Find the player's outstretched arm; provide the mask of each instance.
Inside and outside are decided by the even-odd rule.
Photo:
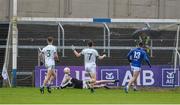
[[[133,51],[132,50],[128,53],[127,58],[128,60],[131,64],[132,58],[132,56],[131,58]]]
[[[151,65],[149,60],[146,60],[146,61],[150,68],[151,68]]]
[[[105,84],[110,83],[114,83],[118,80],[99,80],[95,82],[97,83],[95,84]]]
[[[151,69],[151,67],[150,61],[147,55],[146,53],[144,57],[144,58],[147,63]]]
[[[77,52],[74,46],[75,45],[72,45],[72,49],[74,54],[75,54],[76,57],[80,57],[81,55],[81,54]]]
[[[106,54],[101,55],[103,56],[98,56],[98,59],[101,60],[105,58],[106,56]]]
[[[76,57],[80,57],[82,55],[75,50],[73,51]]]
[[[40,51],[39,55],[40,57],[44,54],[43,53],[40,47],[39,49],[39,53]]]

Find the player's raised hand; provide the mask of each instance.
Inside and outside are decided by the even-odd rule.
[[[104,55],[101,55],[105,58],[106,56],[107,58],[107,56],[106,52],[101,53]]]
[[[39,54],[40,58],[42,55],[42,49],[40,48],[38,48],[39,52],[38,50]]]
[[[41,48],[39,48],[39,51],[42,52]]]
[[[103,54],[103,58],[107,57],[106,54]]]
[[[71,48],[74,52],[75,49],[75,46],[73,45],[72,44]]]

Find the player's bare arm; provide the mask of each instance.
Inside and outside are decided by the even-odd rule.
[[[76,57],[80,57],[82,55],[75,50],[73,51]]]
[[[66,84],[70,79],[70,77],[68,76],[66,77],[65,78],[63,82],[62,80],[62,84]]]
[[[42,51],[40,47],[39,49],[39,53],[40,51],[39,56],[39,57],[43,56],[44,53]]]
[[[75,54],[76,57],[80,57],[82,55],[80,53],[76,51],[75,47],[72,45],[72,49],[74,54]]]
[[[58,52],[54,53],[54,59],[57,61],[59,61],[59,58],[57,53]]]
[[[106,54],[101,55],[103,56],[98,56],[98,59],[101,60],[105,58],[106,56]]]

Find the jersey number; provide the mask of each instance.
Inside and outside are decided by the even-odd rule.
[[[91,59],[92,55],[92,53],[88,53],[89,55],[89,61]]]
[[[50,50],[47,50],[47,57],[50,57],[51,55]]]
[[[140,52],[136,52],[135,50],[134,54],[134,58],[137,59],[139,59],[141,54]]]

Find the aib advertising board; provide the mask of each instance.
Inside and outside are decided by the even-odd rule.
[[[180,86],[180,77],[179,66],[178,68],[174,70],[170,65],[161,65],[157,66],[152,66],[152,68],[150,68],[147,66],[142,66],[142,69],[139,77],[137,83],[140,86],[146,86],[165,87]],[[97,79],[100,80],[114,80],[116,79],[121,80],[118,83],[114,84],[109,84],[107,85],[114,86],[125,86],[132,77],[132,73],[129,66],[98,66],[96,70],[97,74]],[[47,71],[45,67],[43,66],[39,66],[41,67],[36,66],[35,69],[35,86],[38,87],[42,86],[43,81],[46,76]],[[88,77],[85,76],[84,66],[69,66],[69,67],[71,70],[71,76],[78,79],[82,80],[86,80]],[[55,69],[57,76],[56,74],[56,78],[53,82],[53,86],[59,86],[64,76],[63,69],[67,66],[56,66]]]

